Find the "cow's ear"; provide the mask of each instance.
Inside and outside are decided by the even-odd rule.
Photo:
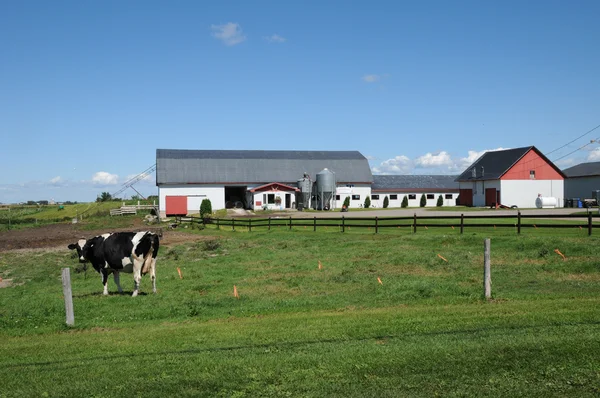
[[[73,250],[77,248],[77,244],[69,244],[68,247],[68,249]]]

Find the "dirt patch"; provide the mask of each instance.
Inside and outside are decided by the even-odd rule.
[[[0,288],[5,288],[9,287],[13,285],[12,280],[13,279],[1,279],[0,277]]]
[[[123,228],[95,230],[93,231],[82,229],[82,225],[78,224],[52,224],[31,228],[16,230],[4,231],[0,232],[0,252],[15,251],[29,252],[41,249],[48,250],[57,250],[62,249],[67,250],[67,246],[82,238],[89,238],[109,232],[119,232],[153,230],[157,230],[156,227],[145,226],[141,220],[135,220],[131,226]],[[168,245],[212,239],[215,237],[200,236],[162,228],[161,245]]]

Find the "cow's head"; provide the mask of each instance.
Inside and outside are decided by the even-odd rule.
[[[71,244],[68,245],[68,249],[72,250],[76,250],[79,260],[80,264],[86,261],[87,250],[90,246],[87,246],[87,241],[84,239],[80,239],[77,243]]]

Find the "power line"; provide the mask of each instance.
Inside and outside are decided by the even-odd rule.
[[[597,129],[600,128],[600,125],[597,126],[578,137],[564,145],[552,151],[547,153],[546,156],[550,155],[550,154],[555,152],[569,145],[578,140]],[[585,144],[584,147],[588,145],[590,144]],[[575,152],[570,152],[572,153],[576,152],[574,151]],[[569,155],[564,155],[567,156]]]

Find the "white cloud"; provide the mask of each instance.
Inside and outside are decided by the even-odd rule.
[[[232,46],[240,43],[246,40],[246,37],[243,33],[240,24],[230,22],[225,24],[219,25],[211,25],[211,30],[213,31],[212,36],[222,41],[226,46]]]
[[[55,177],[50,180],[50,184],[53,185],[59,185],[63,183],[64,181],[61,176],[56,176],[58,177]]]
[[[111,174],[107,172],[100,171],[100,172],[95,173],[92,178],[92,183],[96,185],[114,185],[118,184],[119,177],[115,174]]]
[[[381,78],[381,76],[376,74],[369,74],[371,75],[366,75],[362,77],[362,80],[368,83],[374,83],[380,80]]]
[[[266,40],[269,42],[274,43],[282,43],[286,41],[286,38],[276,34],[274,34],[270,36],[266,36],[265,39]]]
[[[417,158],[414,163],[418,167],[429,168],[447,166],[453,166],[453,162],[449,154],[445,151],[442,151],[436,154],[428,153],[424,155]]]
[[[596,148],[588,154],[587,159],[588,162],[591,162],[600,161],[600,148]]]
[[[414,165],[412,161],[407,156],[401,155],[382,162],[379,167],[373,167],[372,170],[375,174],[409,174],[412,170]]]
[[[372,168],[373,174],[457,174],[461,173],[484,153],[491,151],[503,150],[505,148],[498,148],[496,149],[479,151],[469,150],[467,157],[452,157],[449,152],[445,151],[434,153],[429,152],[424,155],[411,159],[405,155],[401,155],[383,162],[378,166]],[[600,161],[600,151],[598,154]]]

